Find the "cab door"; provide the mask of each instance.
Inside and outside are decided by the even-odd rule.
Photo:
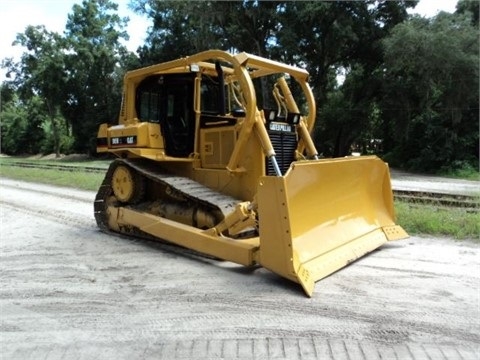
[[[148,122],[160,124],[162,135],[164,139],[166,155],[174,157],[187,157],[194,151],[195,121],[193,105],[194,89],[194,82],[195,74],[167,74],[159,75],[149,76],[140,83],[137,89],[136,100],[136,109],[137,115],[142,122]]]

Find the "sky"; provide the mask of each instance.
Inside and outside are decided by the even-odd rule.
[[[23,50],[20,46],[12,46],[12,43],[15,39],[17,33],[22,33],[28,25],[44,25],[48,30],[63,33],[67,19],[67,16],[71,11],[74,4],[81,4],[82,0],[0,0],[0,60],[9,57],[19,58]],[[128,7],[129,0],[112,0],[119,5],[119,15],[122,17],[129,17],[130,19],[127,29],[130,39],[126,44],[127,48],[132,51],[136,51],[137,47],[143,44],[147,29],[150,25],[150,21],[145,17],[134,14]],[[440,11],[454,12],[457,0],[421,0],[413,12],[428,17],[434,16]],[[0,69],[0,83],[5,79],[5,73],[4,69]]]
[[[18,59],[25,49],[17,45],[18,46],[11,46],[17,34],[23,32],[28,25],[45,25],[48,31],[54,31],[62,34],[65,29],[68,14],[72,13],[72,7],[76,4],[81,4],[83,0],[0,0],[0,61],[5,58],[11,57]],[[130,0],[111,0],[118,5],[118,13],[120,17],[128,17],[130,20],[126,29],[130,39],[125,45],[130,50],[135,52],[138,46],[142,45],[146,36],[146,32],[151,23],[148,18],[137,15],[127,8]],[[5,78],[5,70],[0,68],[0,84]]]

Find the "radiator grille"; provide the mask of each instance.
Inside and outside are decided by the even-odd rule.
[[[276,154],[276,159],[283,176],[287,170],[295,159],[295,150],[296,150],[298,141],[296,132],[288,132],[268,131],[270,139],[272,143],[274,150]],[[269,159],[266,159],[266,175],[276,175],[274,168]]]

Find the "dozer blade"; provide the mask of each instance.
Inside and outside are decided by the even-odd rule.
[[[343,158],[293,163],[286,175],[282,177],[265,176],[260,179],[258,191],[258,206],[260,237],[260,264],[278,274],[301,284],[308,296],[312,296],[315,282],[329,275],[353,261],[379,247],[388,241],[408,237],[407,233],[399,226],[395,225],[393,199],[388,165],[376,156]]]

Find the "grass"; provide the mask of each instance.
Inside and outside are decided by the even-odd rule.
[[[409,234],[425,234],[441,236],[449,236],[458,239],[471,239],[480,244],[480,213],[470,212],[464,209],[458,208],[443,208],[422,204],[413,204],[400,201],[396,201],[395,206],[398,222]]]
[[[86,173],[82,171],[63,171],[46,169],[26,168],[13,166],[3,159],[0,162],[0,176],[2,177],[26,181],[60,186],[71,187],[84,190],[96,191],[100,186],[105,174],[99,173]],[[91,166],[93,165],[82,163],[82,166]]]
[[[31,158],[27,157],[24,158],[20,157],[0,157],[0,168],[7,165],[18,162],[23,162],[43,164],[50,165],[63,165],[77,167],[94,167],[103,168],[107,169],[109,165],[112,160],[77,160],[53,159],[48,160]]]
[[[453,170],[443,171],[442,170],[439,175],[452,178],[480,181],[480,173],[478,169],[476,169],[469,165],[464,165]]]
[[[430,205],[408,203],[396,200],[395,205],[397,216],[397,221],[410,235],[418,235],[425,234],[439,236],[448,236],[457,239],[471,239],[480,244],[480,213],[470,213],[464,209],[454,208],[441,208]],[[97,191],[104,178],[104,174],[94,173],[85,173],[81,171],[62,171],[47,169],[24,168],[11,166],[12,159],[1,158],[0,163],[0,176],[19,180],[71,187],[92,191]],[[70,165],[107,167],[108,162],[65,162],[61,164]],[[59,163],[55,161],[51,163]]]

